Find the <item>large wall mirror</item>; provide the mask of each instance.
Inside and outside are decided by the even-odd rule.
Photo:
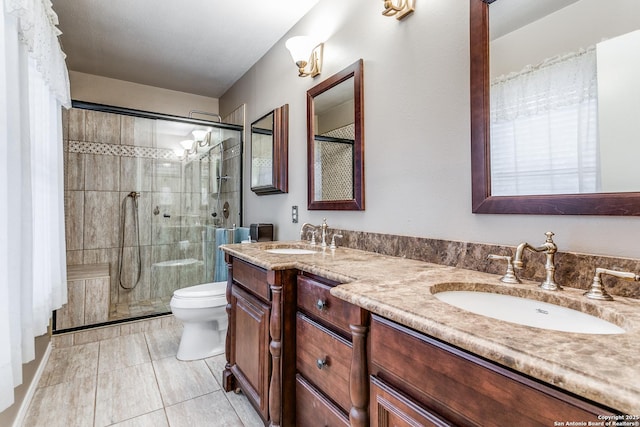
[[[638,140],[640,131],[640,52],[640,2],[633,0],[470,0],[472,193],[474,213],[624,215],[640,215],[640,144]]]
[[[288,193],[288,103],[271,111],[251,124],[251,190],[258,195]]]
[[[315,86],[307,92],[307,135],[308,181],[308,210],[364,210],[364,142],[363,131],[364,125],[363,102],[363,61],[360,60],[345,69]]]

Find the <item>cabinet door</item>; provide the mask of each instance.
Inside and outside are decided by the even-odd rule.
[[[259,300],[255,297],[239,288],[234,286],[232,293],[233,304],[235,304],[235,320],[234,324],[236,329],[232,344],[234,348],[235,362],[231,369],[236,379],[249,399],[254,405],[264,420],[268,419],[268,398],[270,363],[269,342],[270,338],[269,329],[270,307]]]
[[[371,379],[371,427],[405,427],[430,426],[441,427],[454,425],[445,421],[438,416],[426,410],[398,391],[394,389],[377,378],[372,376]]]

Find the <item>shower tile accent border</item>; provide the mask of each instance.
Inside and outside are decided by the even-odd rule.
[[[167,149],[139,146],[135,146],[84,141],[68,140],[68,153],[75,153],[101,155],[106,155],[126,157],[133,157],[155,159],[166,159],[177,160],[181,159],[171,150]]]
[[[114,325],[86,329],[78,331],[52,335],[51,342],[53,348],[71,347],[72,346],[90,343],[112,338],[143,332],[169,328],[178,328],[182,326],[181,322],[175,318],[171,313],[167,315],[155,317],[150,319],[146,319],[122,323]]]
[[[512,246],[437,239],[338,229],[330,229],[330,234],[337,233],[344,237],[338,242],[340,246],[388,255],[495,274],[505,274],[506,268],[503,262],[487,261],[487,255],[492,254],[513,256],[516,248]],[[640,259],[625,258],[557,251],[556,256],[556,281],[563,286],[587,290],[591,284],[596,267],[640,273]],[[525,260],[525,268],[517,272],[520,278],[541,281],[546,277],[544,267],[545,261],[544,254],[527,252]],[[604,276],[602,280],[607,291],[613,295],[640,299],[640,287],[637,283]]]

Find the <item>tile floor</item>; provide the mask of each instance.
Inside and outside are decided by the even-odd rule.
[[[187,362],[178,361],[175,357],[182,329],[174,327],[125,335],[100,341],[53,349],[25,418],[23,427],[117,426],[122,427],[154,427],[263,426],[262,422],[243,394],[224,393],[221,387],[221,375],[225,361],[224,355],[202,360]]]

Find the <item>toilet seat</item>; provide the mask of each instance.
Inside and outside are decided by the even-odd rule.
[[[212,282],[214,283],[209,283],[192,286],[175,290],[173,295],[182,298],[193,298],[214,296],[221,295],[225,295],[227,282]]]
[[[171,307],[180,308],[200,308],[217,307],[226,305],[226,282],[215,282],[179,289],[174,292],[170,304]]]

